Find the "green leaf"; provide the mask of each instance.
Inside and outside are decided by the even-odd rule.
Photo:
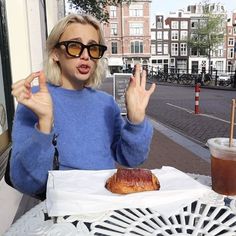
[[[78,13],[86,13],[92,15],[102,22],[109,22],[109,13],[106,8],[108,6],[117,6],[123,3],[127,3],[128,4],[133,1],[131,0],[68,0],[68,4],[69,3],[71,8],[75,9]]]

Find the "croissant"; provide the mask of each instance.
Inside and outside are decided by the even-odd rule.
[[[105,185],[106,188],[113,193],[124,194],[147,191],[159,190],[160,188],[160,184],[158,179],[151,171],[147,169],[137,168],[119,168],[115,174],[108,178]]]

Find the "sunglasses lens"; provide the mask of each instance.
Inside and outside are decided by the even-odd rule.
[[[73,57],[80,57],[84,50],[85,49],[87,49],[90,57],[94,59],[100,59],[103,55],[106,50],[106,47],[102,45],[95,44],[89,45],[85,45],[80,42],[69,41],[66,41],[61,43],[57,44],[60,45],[64,45],[68,54]]]
[[[82,49],[82,45],[80,43],[72,42],[68,44],[68,53],[72,56],[76,56],[76,57],[80,56],[81,51]]]
[[[96,45],[91,45],[89,49],[89,50],[91,57],[95,58],[96,59],[100,58],[102,53],[102,50],[100,46]]]

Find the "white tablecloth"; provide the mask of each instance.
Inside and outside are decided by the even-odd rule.
[[[91,235],[85,223],[87,221],[91,222],[104,219],[107,215],[96,215],[84,216],[83,222],[81,220],[81,216],[77,217],[78,216],[60,217],[57,218],[57,223],[56,225],[53,218],[46,220],[45,221],[45,217],[47,213],[45,200],[33,208],[15,222],[3,236],[19,236],[54,235],[60,236],[80,235],[82,236]],[[201,199],[201,201],[219,206],[225,205],[224,196],[214,193],[210,195],[206,196]],[[193,174],[188,174],[193,178],[205,185],[210,186],[211,184],[211,178],[208,176]],[[230,203],[229,207],[236,215],[236,202],[234,198]],[[76,227],[70,223],[77,221]],[[227,234],[233,236],[236,234]]]
[[[211,188],[202,184],[190,177],[185,173],[173,167],[168,166],[164,166],[160,169],[151,169],[152,173],[157,176],[160,182],[160,189],[157,191],[147,191],[124,195],[111,193],[104,187],[106,180],[116,172],[116,170],[101,170],[97,171],[85,170],[57,171],[50,171],[49,174],[47,186],[47,208],[49,216],[57,216],[100,213],[119,209],[130,208],[156,208],[160,214],[167,216],[167,217],[177,211],[183,206],[212,192]]]

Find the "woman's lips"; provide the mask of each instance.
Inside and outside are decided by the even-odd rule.
[[[89,73],[90,69],[90,67],[86,65],[81,65],[78,67],[78,71],[82,74],[86,74]]]

